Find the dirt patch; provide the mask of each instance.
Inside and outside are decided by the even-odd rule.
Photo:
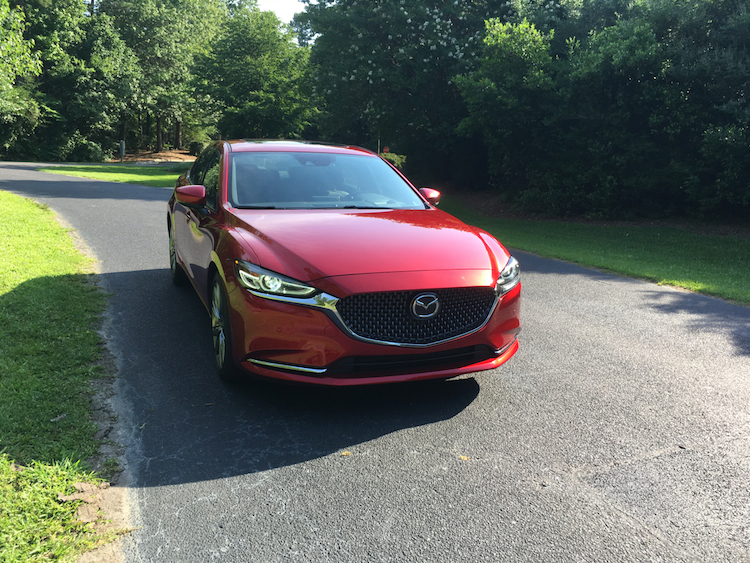
[[[122,563],[124,559],[121,551],[119,537],[128,530],[126,492],[124,488],[110,486],[109,482],[97,485],[89,483],[77,483],[73,485],[77,492],[70,495],[58,494],[58,501],[67,502],[82,501],[77,509],[77,519],[82,522],[90,524],[96,532],[105,535],[116,534],[118,538],[84,554],[78,559],[78,563]]]
[[[188,150],[170,150],[159,152],[140,151],[136,153],[128,153],[124,156],[123,161],[131,163],[136,162],[190,162],[194,161],[196,157],[189,154]],[[111,160],[112,163],[120,162],[120,158],[118,157]]]
[[[76,563],[122,563],[124,559],[121,546],[122,537],[130,530],[127,491],[123,477],[126,463],[125,448],[118,442],[117,429],[118,417],[112,401],[116,394],[114,386],[118,369],[115,358],[105,344],[102,328],[98,327],[103,340],[98,365],[103,373],[102,377],[92,381],[92,420],[99,429],[94,438],[100,442],[98,453],[86,461],[100,476],[108,481],[98,486],[87,483],[76,484],[77,493],[63,497],[59,500],[82,500],[76,514],[80,520],[91,524],[97,532],[104,534],[112,534],[117,536],[114,540],[82,555]]]

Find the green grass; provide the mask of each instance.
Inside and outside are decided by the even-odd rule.
[[[76,492],[74,484],[80,482],[95,483],[99,481],[93,474],[83,472],[76,466],[68,462],[49,464],[34,462],[29,467],[21,468],[12,464],[7,454],[0,454],[0,533],[0,563],[15,563],[45,561],[75,561],[80,554],[93,548],[110,538],[92,532],[90,525],[76,520],[76,510],[80,501],[59,501],[58,495],[68,495]]]
[[[127,183],[159,187],[174,187],[177,177],[188,169],[192,163],[181,163],[177,164],[141,166],[135,165],[107,165],[59,166],[40,168],[39,171],[56,174],[90,178],[105,181]]]
[[[97,541],[94,532],[73,522],[77,502],[56,504],[56,491],[69,492],[71,483],[88,479],[90,475],[79,469],[80,462],[97,453],[99,443],[93,439],[96,428],[90,420],[92,379],[102,375],[95,364],[99,357],[101,341],[95,326],[105,306],[106,296],[91,282],[92,260],[78,253],[67,231],[55,219],[50,209],[0,190],[0,204],[5,214],[0,226],[0,398],[0,561],[35,561],[44,559],[43,554],[68,554],[60,560],[74,560],[74,555]],[[10,469],[11,460],[29,468],[19,473]]]
[[[551,257],[621,274],[719,297],[745,305],[750,304],[750,240],[728,237],[699,235],[683,229],[658,226],[635,226],[595,225],[564,222],[497,218],[487,217],[468,210],[459,203],[448,199],[441,204],[441,208],[493,234],[507,246],[547,257]]]

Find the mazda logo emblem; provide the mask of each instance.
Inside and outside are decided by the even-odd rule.
[[[440,309],[440,305],[438,297],[435,293],[423,293],[416,296],[411,303],[411,311],[413,316],[418,319],[430,319],[436,316]]]

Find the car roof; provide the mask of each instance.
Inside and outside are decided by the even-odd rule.
[[[376,157],[375,153],[360,147],[345,145],[340,145],[309,141],[277,140],[273,140],[259,139],[255,140],[239,139],[241,140],[225,141],[229,145],[229,149],[231,153],[244,152],[308,152],[342,154],[363,154]]]

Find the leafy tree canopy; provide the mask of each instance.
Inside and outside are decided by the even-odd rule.
[[[493,14],[507,12],[505,1],[479,0],[472,2],[454,2],[415,0],[340,0],[335,2],[325,0],[317,3],[307,2],[307,12],[298,16],[296,22],[304,40],[315,39],[311,55],[317,93],[323,101],[324,113],[322,125],[324,133],[349,138],[353,141],[371,143],[373,137],[381,137],[392,146],[414,149],[420,145],[448,148],[464,107],[452,80],[454,75],[473,69],[480,51],[485,19]],[[357,134],[358,130],[370,131],[370,138]]]
[[[24,38],[23,34],[25,27],[25,15],[21,10],[11,7],[8,0],[0,0],[0,88],[11,88],[17,77],[29,74],[38,74],[41,70],[38,53],[34,51],[34,42]]]
[[[206,52],[210,41],[217,33],[226,9],[223,0],[100,0],[99,11],[111,16],[121,37],[137,57],[141,75],[138,101],[132,109],[138,116],[142,110],[157,118],[157,150],[162,148],[162,127],[165,120],[169,119],[179,122],[194,109],[194,101],[191,89],[192,71],[196,56]]]
[[[272,12],[262,12],[252,3],[235,3],[223,26],[210,42],[210,50],[200,58],[196,68],[198,93],[203,95],[221,116],[218,122],[219,131],[226,137],[299,137],[316,112],[310,98],[308,63],[309,49],[296,45],[293,33],[284,26]]]
[[[34,51],[34,41],[23,36],[26,25],[24,13],[20,9],[10,6],[8,0],[0,0],[0,156],[4,153],[27,131],[33,129],[39,117],[39,108],[30,91],[16,83],[20,78],[38,75],[41,71],[41,64],[38,52]]]
[[[709,0],[697,3],[680,0],[638,0],[634,2],[562,0],[558,3],[543,1],[511,3],[513,10],[502,18],[489,21],[479,68],[456,78],[469,113],[459,130],[465,134],[481,134],[490,154],[489,169],[495,185],[511,204],[525,210],[560,216],[625,217],[678,215],[719,216],[750,214],[750,112],[746,92],[750,77],[750,16],[740,0]]]

